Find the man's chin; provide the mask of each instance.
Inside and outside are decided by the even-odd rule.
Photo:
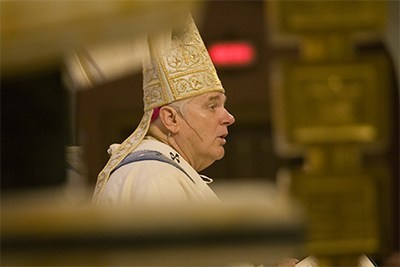
[[[216,160],[219,160],[223,158],[225,154],[225,151],[223,147],[221,147],[221,151],[219,151],[219,153],[217,155]]]

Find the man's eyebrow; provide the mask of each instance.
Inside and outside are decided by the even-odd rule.
[[[224,96],[217,95],[215,96],[211,96],[208,98],[208,102],[216,101],[221,100],[223,100],[224,104],[226,102],[227,98],[228,97]]]

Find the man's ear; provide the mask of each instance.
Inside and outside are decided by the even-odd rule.
[[[178,115],[177,111],[172,107],[168,106],[162,106],[159,113],[159,117],[164,126],[166,127],[168,131],[172,133],[176,133],[179,129],[179,123],[178,118],[177,120]]]

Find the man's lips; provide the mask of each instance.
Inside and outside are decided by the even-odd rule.
[[[226,139],[225,139],[228,134],[226,133],[217,137],[219,138],[217,139],[221,140],[222,144],[224,145],[226,143]]]

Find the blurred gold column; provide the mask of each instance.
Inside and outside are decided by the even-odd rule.
[[[363,160],[366,152],[378,155],[386,150],[390,137],[390,123],[392,119],[390,112],[390,69],[384,51],[375,48],[372,52],[363,54],[357,46],[376,42],[380,40],[386,21],[386,1],[266,1],[267,17],[270,26],[269,37],[276,53],[273,60],[272,87],[273,123],[276,140],[276,150],[283,157],[304,157],[304,163],[301,168],[288,170],[291,177],[293,193],[304,205],[308,213],[308,238],[305,246],[307,253],[316,255],[324,266],[356,266],[358,257],[363,254],[379,257],[390,248],[390,216],[391,206],[390,185],[391,179],[388,165],[378,166],[378,164],[366,166]]]

